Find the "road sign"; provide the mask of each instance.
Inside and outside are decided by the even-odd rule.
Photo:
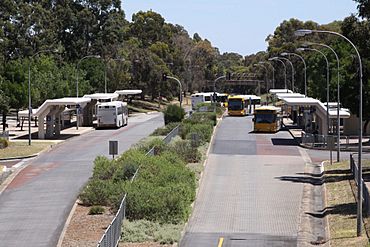
[[[114,155],[117,155],[118,153],[118,141],[109,141],[109,155],[112,155],[113,157],[114,160]]]

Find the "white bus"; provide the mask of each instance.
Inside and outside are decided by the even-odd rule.
[[[97,107],[97,128],[104,127],[114,127],[118,128],[120,127],[128,124],[128,111],[127,104],[126,102],[116,101],[111,101],[113,102],[108,102],[98,103],[96,107]]]
[[[202,92],[200,93],[196,93],[191,95],[192,110],[196,110],[195,109],[197,105],[197,104],[202,103],[210,103],[212,102],[212,98],[213,92]]]

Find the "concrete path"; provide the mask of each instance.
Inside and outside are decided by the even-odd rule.
[[[252,124],[251,117],[226,117],[221,123],[217,131],[205,170],[193,213],[180,246],[184,247],[231,246],[297,246],[298,228],[300,217],[300,209],[303,192],[303,183],[294,182],[291,178],[295,178],[304,172],[305,162],[299,150],[289,132],[283,131],[273,134],[258,134],[252,133]]]
[[[29,162],[28,166],[21,171],[0,196],[0,246],[15,246],[19,247],[26,246],[39,247],[43,246],[48,247],[56,246],[60,235],[70,211],[80,191],[92,173],[93,161],[98,154],[108,156],[108,140],[119,140],[119,153],[123,152],[144,137],[148,136],[154,129],[163,125],[163,115],[158,114],[147,114],[131,117],[128,126],[119,129],[105,130],[97,130],[72,139],[58,145],[49,152],[43,154]]]

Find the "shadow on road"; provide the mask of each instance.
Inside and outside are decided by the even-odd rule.
[[[274,145],[291,146],[298,146],[298,142],[294,139],[278,138],[271,138],[271,140],[273,144]]]
[[[355,203],[349,203],[345,204],[342,204],[336,205],[332,207],[327,207],[315,213],[305,212],[309,215],[318,218],[322,218],[330,214],[347,215],[351,215],[354,217],[356,216],[357,212],[357,204]]]
[[[308,176],[286,176],[276,177],[276,179],[278,179],[282,181],[286,181],[296,183],[308,183],[316,186],[317,185],[321,185],[325,183],[331,183],[343,181],[352,179],[353,178],[352,174],[348,173],[343,173],[343,175],[333,176],[325,177],[327,176],[318,176],[321,174],[317,174],[313,176],[306,174],[304,174]]]
[[[77,136],[80,134],[60,134],[60,135],[55,137],[49,138],[45,138],[45,140],[66,140],[75,136]],[[13,139],[20,140],[28,140],[29,137],[28,134],[27,135],[23,135],[18,137],[13,138]],[[31,134],[32,141],[33,140],[38,140],[38,132],[35,132]]]

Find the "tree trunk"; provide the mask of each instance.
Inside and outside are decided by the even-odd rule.
[[[6,111],[3,111],[2,114],[2,118],[3,132],[5,132],[6,128]]]
[[[367,134],[367,130],[366,132],[367,128],[368,124],[369,124],[370,120],[366,120],[364,124],[363,131],[363,135],[366,135]]]

